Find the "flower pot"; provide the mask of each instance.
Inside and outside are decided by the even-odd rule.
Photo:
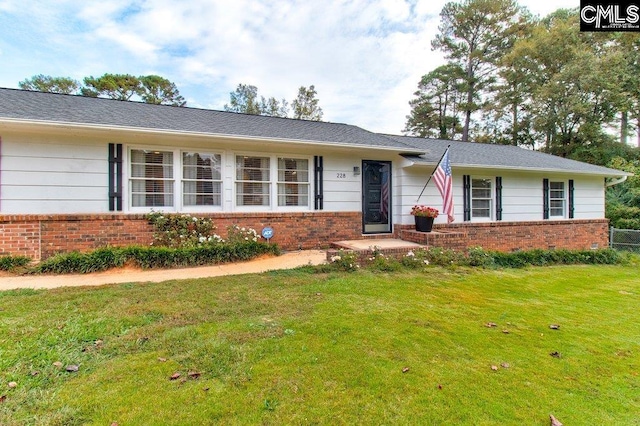
[[[419,216],[415,216],[415,227],[416,231],[423,232],[431,232],[434,220],[434,218],[432,217]]]

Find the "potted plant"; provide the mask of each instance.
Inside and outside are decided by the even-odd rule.
[[[411,214],[415,217],[415,227],[416,231],[423,232],[431,232],[433,223],[435,218],[439,216],[439,211],[434,208],[422,205],[414,205],[411,210]]]

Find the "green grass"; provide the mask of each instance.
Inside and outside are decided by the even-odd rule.
[[[423,272],[375,273],[371,272],[312,274],[302,269],[262,274],[148,284],[137,283],[81,289],[0,291],[0,394],[7,397],[0,405],[0,424],[106,425],[265,424],[399,424],[548,425],[551,412],[566,425],[640,425],[640,283],[637,266],[565,266],[491,271],[431,268]],[[52,363],[79,364],[78,373],[68,373]],[[176,371],[182,374],[178,380],[168,380]],[[549,324],[560,324],[560,330],[550,330]],[[189,377],[189,372],[200,372],[199,378]]]

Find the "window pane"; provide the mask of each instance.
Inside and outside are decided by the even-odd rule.
[[[270,159],[265,157],[236,156],[236,204],[240,206],[270,206]]]
[[[565,205],[565,201],[564,182],[550,182],[549,185],[550,189],[549,196],[549,215],[555,217],[564,217]]]
[[[186,206],[220,206],[222,185],[221,176],[221,156],[217,154],[209,154],[189,152],[182,153],[183,171],[183,204]]]
[[[269,162],[270,164],[269,157],[259,157],[237,156],[236,159],[236,180],[253,181],[269,181],[270,169]]]
[[[174,205],[173,156],[173,152],[141,150],[131,150],[130,154],[131,160],[131,173],[130,186],[132,205],[134,207],[170,207]]]
[[[492,204],[492,179],[471,179],[471,214],[472,218],[483,218],[481,219],[491,218]]]
[[[270,184],[268,183],[252,183],[238,182],[236,185],[236,204],[242,206],[270,206],[270,190],[269,192]]]
[[[309,200],[308,194],[309,194],[309,184],[300,184],[280,183],[278,186],[278,206],[308,206]]]

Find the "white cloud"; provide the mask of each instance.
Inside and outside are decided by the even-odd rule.
[[[0,77],[0,87],[17,87],[17,82],[38,73],[77,78],[109,72],[139,75],[155,73],[174,81],[191,106],[221,109],[238,83],[257,85],[260,95],[292,100],[299,86],[314,84],[327,120],[350,123],[375,131],[399,133],[409,112],[409,103],[420,77],[443,62],[441,55],[430,50],[430,42],[437,31],[439,13],[446,0],[337,0],[320,2],[304,0],[243,0],[225,1],[196,0],[184,1],[164,0],[87,2],[83,0],[44,0],[36,4],[14,0],[0,0],[0,26],[3,30],[0,51],[7,66]],[[559,0],[545,10],[540,1],[528,0],[520,3],[535,7],[534,13],[546,13],[558,7],[571,7],[575,1]]]

